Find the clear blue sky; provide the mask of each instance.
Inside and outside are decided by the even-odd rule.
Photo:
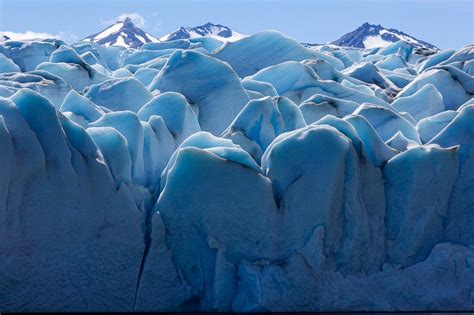
[[[161,36],[182,26],[195,26],[209,21],[226,25],[243,34],[251,34],[263,29],[276,29],[301,42],[323,43],[334,40],[357,27],[366,21],[401,30],[413,36],[431,43],[441,48],[459,48],[465,45],[474,43],[474,0],[365,0],[361,1],[339,0],[306,1],[302,0],[262,0],[258,1],[242,0],[199,0],[195,1],[175,0],[162,1],[158,0],[76,0],[0,0],[0,31],[26,32],[31,31],[60,35],[68,40],[75,38],[79,39],[101,30],[116,17],[124,13],[136,13],[143,17],[143,29],[156,36]]]

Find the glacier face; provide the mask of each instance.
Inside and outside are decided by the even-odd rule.
[[[145,44],[139,49],[102,46],[90,41],[68,45],[56,40],[20,42],[8,40],[0,44],[0,296],[0,311],[382,311],[469,310],[474,308],[474,112],[473,45],[457,51],[421,51],[408,42],[395,42],[383,48],[367,50],[330,45],[307,48],[277,32],[267,31],[224,44],[211,36]]]

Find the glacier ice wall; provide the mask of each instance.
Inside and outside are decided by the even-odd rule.
[[[7,41],[0,44],[0,276],[0,311],[388,311],[469,310],[474,308],[474,57],[472,45],[456,51],[419,51],[402,41],[381,49],[364,50],[330,45],[307,48],[277,32],[262,32],[225,45],[208,39],[146,44],[138,50],[79,43],[68,45],[59,40]]]

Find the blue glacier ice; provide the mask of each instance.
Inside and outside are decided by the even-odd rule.
[[[393,136],[396,132],[401,131],[407,138],[419,143],[420,139],[419,135],[414,125],[395,111],[388,108],[367,104],[363,104],[354,111],[355,114],[362,116],[372,125],[383,140],[386,141]]]
[[[0,312],[78,312],[183,311],[187,312],[300,311],[471,311],[474,307],[474,52],[472,44],[457,50],[439,50],[400,40],[382,48],[363,49],[352,47],[302,44],[276,31],[265,31],[230,42],[211,36],[147,43],[139,48],[108,46],[86,41],[69,44],[57,39],[0,42],[0,276]]]
[[[2,155],[6,152],[9,173],[2,172],[2,183],[9,183],[9,189],[0,194],[2,201],[7,192],[8,202],[0,205],[2,220],[11,221],[1,231],[0,253],[9,259],[0,265],[2,299],[1,310],[99,310],[124,309],[133,307],[134,286],[140,265],[140,257],[144,248],[140,226],[142,218],[126,188],[116,189],[107,166],[103,162],[102,155],[82,127],[70,127],[71,122],[61,124],[53,106],[40,95],[29,90],[21,90],[10,99],[1,99],[0,110],[8,130],[7,139],[2,128]],[[20,209],[25,218],[13,213],[13,209]],[[30,248],[18,252],[17,248]],[[13,147],[7,143],[18,143]]]
[[[296,62],[286,62],[266,68],[249,77],[254,80],[266,82],[272,84],[280,95],[286,96],[295,102],[299,104],[310,97],[315,94],[320,94],[332,97],[343,98],[361,104],[365,102],[369,102],[383,106],[388,106],[387,102],[379,98],[361,91],[339,84],[338,82],[326,80],[319,80],[318,76],[312,68],[308,65]]]
[[[153,116],[161,116],[175,140],[177,145],[179,145],[189,136],[201,130],[196,114],[184,96],[175,92],[165,92],[155,97],[143,106],[137,113],[138,117],[143,121],[148,121]]]
[[[359,107],[359,104],[353,101],[336,98],[331,97],[319,94],[316,94],[311,97],[300,104],[300,108],[305,120],[309,124],[315,122],[327,115],[330,115],[341,118],[351,114]]]
[[[236,118],[223,133],[222,137],[231,139],[234,143],[239,145],[245,150],[258,162],[259,162],[264,152],[273,140],[282,133],[304,127],[306,124],[302,114],[298,106],[288,99],[281,97],[276,97],[272,98],[268,96],[258,99],[249,101]]]
[[[444,100],[442,94],[438,91],[434,85],[430,84],[426,84],[415,93],[415,94],[405,97],[396,98],[391,105],[397,110],[409,113],[414,119],[418,121],[424,118],[432,116],[441,112],[445,110]]]
[[[13,61],[2,54],[0,54],[0,73],[19,72],[21,71],[19,67]]]
[[[428,142],[441,131],[458,115],[458,111],[448,110],[435,115],[422,119],[417,123],[416,128],[420,135],[420,137],[423,143],[427,143]]]
[[[268,66],[279,64],[286,61],[301,61],[307,59],[320,59],[325,60],[330,63],[337,69],[341,69],[345,66],[339,59],[321,52],[310,50],[302,46],[294,40],[285,36],[277,31],[263,31],[235,42],[229,42],[216,51],[213,55],[219,59],[228,62],[240,77],[249,76]]]
[[[0,53],[9,58],[17,65],[20,67],[21,71],[33,71],[40,63],[48,61],[51,54],[65,42],[58,40],[46,40],[38,41],[7,41],[0,44]]]
[[[414,94],[422,87],[427,84],[431,84],[434,85],[443,97],[445,108],[455,110],[462,104],[472,98],[473,86],[474,79],[469,75],[451,66],[440,68],[432,68],[424,72],[416,78],[401,91],[398,97],[406,97]]]
[[[111,79],[98,84],[92,84],[84,95],[96,104],[115,111],[126,110],[130,110],[136,112],[146,103],[152,99],[152,95],[141,82],[133,78],[119,78],[115,79]]]
[[[214,134],[220,134],[235,117],[245,105],[248,102],[249,98],[238,77],[229,65],[216,59],[197,52],[189,51],[176,51],[171,55],[163,69],[155,78],[149,87],[151,91],[165,92],[170,91],[181,93],[190,101],[192,106],[196,106],[198,110],[197,116],[202,130],[208,131]],[[230,102],[228,106],[224,106],[226,102]]]
[[[43,62],[37,66],[37,70],[45,71],[53,74],[59,77],[69,84],[73,88],[77,91],[82,92],[84,89],[92,84],[97,84],[102,82],[108,79],[107,76],[99,72],[84,62],[76,63],[71,63],[61,62],[57,63],[53,62]]]
[[[105,113],[101,108],[93,103],[87,98],[79,94],[75,91],[71,90],[66,97],[61,105],[60,110],[63,114],[68,112],[74,115],[74,121],[85,127],[88,124],[97,120],[102,117]]]
[[[345,69],[343,73],[351,77],[370,84],[374,84],[378,86],[383,89],[396,89],[392,82],[384,75],[382,71],[373,64],[368,62],[369,63],[363,63],[354,65],[346,69]]]
[[[432,146],[430,147],[415,147],[401,153],[389,161],[384,169],[384,175],[386,179],[385,190],[387,205],[386,214],[388,254],[393,262],[406,266],[425,260],[434,246],[443,239],[443,222],[447,216],[449,199],[456,178],[459,165],[458,147],[442,148]],[[405,184],[412,189],[399,189]],[[416,230],[412,227],[416,221]],[[403,185],[399,182],[403,180]]]

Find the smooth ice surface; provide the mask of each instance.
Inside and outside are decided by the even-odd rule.
[[[288,61],[301,61],[305,59],[320,59],[328,61],[338,69],[343,69],[343,64],[340,60],[336,58],[317,51],[313,51],[299,45],[295,40],[291,39],[276,31],[263,31],[242,39],[236,42],[228,42],[213,55],[221,60],[228,62],[240,77],[251,75],[266,67]]]
[[[130,110],[136,112],[146,103],[151,100],[152,94],[137,80],[133,78],[123,78],[119,79],[112,79],[99,84],[91,85],[85,96],[90,99],[94,103],[114,111],[125,110]]]
[[[424,118],[432,116],[441,112],[445,110],[444,100],[442,94],[438,91],[434,85],[430,84],[426,84],[414,94],[410,96],[397,98],[391,105],[399,111],[408,112],[414,119],[418,121]]]

